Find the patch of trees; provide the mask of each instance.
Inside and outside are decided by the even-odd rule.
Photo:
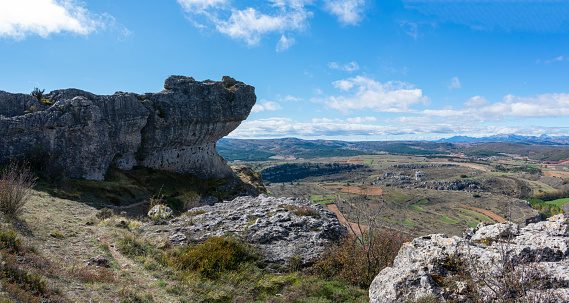
[[[567,198],[569,198],[569,190],[558,190],[556,191],[552,191],[548,192],[538,193],[534,195],[534,198],[539,199],[545,201],[550,201],[558,199]]]
[[[544,220],[554,215],[558,214],[563,213],[563,212],[560,207],[556,206],[557,205],[548,204],[543,200],[535,198],[528,198],[524,199],[527,200],[534,209],[539,211],[541,219]]]
[[[529,156],[529,158],[537,160],[546,161],[559,161],[567,159],[569,159],[569,150],[550,150],[552,151],[547,151],[532,155]]]
[[[315,149],[297,155],[300,158],[308,159],[322,157],[348,157],[373,154],[375,153],[371,153],[357,150],[345,149]]]
[[[359,169],[364,167],[364,165],[352,164],[346,164],[330,163],[324,164],[302,163],[293,163],[289,164],[284,164],[271,167],[262,170],[261,172],[263,180],[273,182],[289,182],[313,176],[320,176]]]
[[[541,174],[542,170],[536,167],[526,166],[519,166],[509,167],[499,164],[495,166],[495,170],[497,171],[504,172],[514,172],[512,173],[521,172],[526,172],[532,174]]]
[[[381,148],[381,150],[385,151],[392,154],[416,155],[432,155],[445,154],[446,152],[438,150],[423,149],[415,148],[409,146],[405,144],[394,144],[392,145],[386,146]]]
[[[240,160],[243,161],[265,161],[270,159],[268,158],[276,154],[269,152],[254,150],[228,149],[227,149],[218,147],[218,153],[224,158],[228,161]]]

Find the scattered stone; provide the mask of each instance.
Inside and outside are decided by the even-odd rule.
[[[94,256],[96,257],[92,257],[88,263],[89,266],[92,266],[107,267],[108,269],[109,265],[109,260],[102,256]]]

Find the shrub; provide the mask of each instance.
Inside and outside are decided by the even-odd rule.
[[[394,259],[403,243],[410,239],[403,235],[393,231],[377,230],[375,236],[365,238],[371,240],[371,242],[366,243],[366,247],[362,247],[355,237],[351,236],[341,239],[338,243],[334,243],[326,247],[324,252],[312,268],[316,274],[329,278],[335,278],[357,286],[368,287],[377,274],[384,268],[392,265]]]
[[[41,90],[39,88],[35,87],[31,93],[32,96],[37,97],[35,98],[39,101],[37,102],[41,102],[42,98],[43,98],[43,94],[45,91],[45,89]]]
[[[170,258],[168,262],[171,266],[175,266],[182,270],[191,270],[196,271],[208,278],[217,278],[221,272],[237,269],[242,263],[254,260],[256,257],[251,248],[239,242],[232,238],[210,237],[203,243],[190,248],[188,250]]]
[[[31,195],[31,189],[34,187],[36,179],[29,168],[28,168],[26,163],[20,166],[12,161],[4,170],[0,178],[0,211],[6,215],[12,216],[16,216],[20,215],[26,202],[28,201]]]

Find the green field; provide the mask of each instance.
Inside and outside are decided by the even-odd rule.
[[[477,218],[478,220],[482,221],[491,222],[495,222],[486,216],[477,212],[471,210],[459,208],[455,208],[460,211],[468,214]]]
[[[424,211],[425,210],[415,204],[411,205],[407,207],[410,208],[414,210],[420,211]]]
[[[324,205],[331,204],[335,202],[335,196],[329,195],[325,196],[321,195],[314,195],[310,197],[310,201],[314,203]]]
[[[564,204],[569,203],[569,198],[561,198],[563,199],[558,199],[550,201],[544,202],[547,204],[554,205],[558,207],[562,207]]]
[[[366,164],[372,164],[374,159],[372,158],[367,158],[365,159],[364,159],[363,163]]]
[[[441,222],[449,224],[455,224],[461,222],[459,221],[453,220],[444,215],[438,214],[444,217],[443,218],[441,221]]]

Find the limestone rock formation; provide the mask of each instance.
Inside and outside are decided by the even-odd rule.
[[[492,225],[479,224],[477,228],[471,230],[462,237],[449,238],[441,234],[437,234],[421,237],[403,245],[394,261],[393,267],[384,268],[372,282],[369,290],[370,302],[410,302],[429,298],[430,302],[442,302],[447,301],[460,302],[479,301],[546,302],[569,302],[569,232],[569,218],[562,214],[522,228],[513,223],[504,223]]]
[[[225,76],[221,82],[207,80],[199,83],[190,77],[172,76],[165,81],[164,90],[157,93],[141,95],[119,92],[112,95],[97,95],[77,89],[57,90],[43,96],[53,105],[42,104],[31,95],[0,92],[0,162],[13,158],[28,157],[44,159],[51,169],[66,173],[69,177],[81,177],[89,179],[102,179],[109,166],[113,165],[122,169],[129,169],[136,165],[184,173],[194,173],[201,177],[229,178],[233,173],[223,158],[218,155],[215,146],[217,141],[231,132],[248,116],[256,100],[253,87]]]
[[[348,233],[346,227],[340,224],[335,214],[319,205],[315,205],[307,200],[291,198],[280,198],[270,197],[262,194],[258,197],[243,196],[232,200],[194,208],[188,211],[188,216],[181,216],[170,221],[168,227],[161,225],[156,227],[151,224],[146,224],[141,227],[145,232],[146,236],[150,237],[167,233],[170,241],[174,244],[182,244],[202,241],[212,236],[232,236],[252,244],[258,248],[265,262],[271,264],[286,265],[292,257],[299,257],[305,265],[309,265],[323,250],[326,243],[338,239]]]

